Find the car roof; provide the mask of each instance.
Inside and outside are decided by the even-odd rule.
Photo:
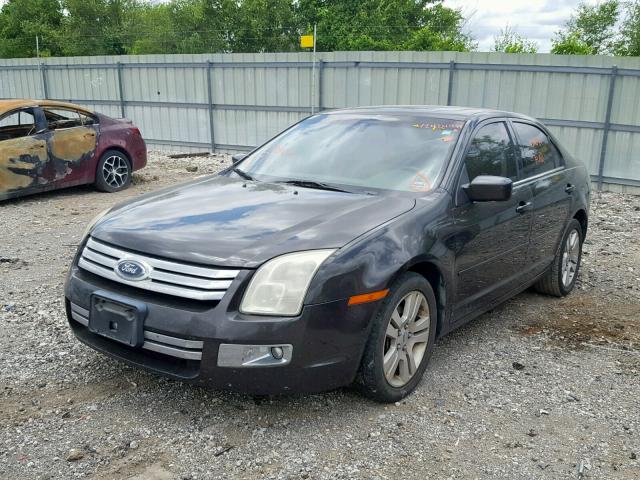
[[[526,119],[532,121],[537,121],[533,118],[519,113],[483,108],[452,106],[424,105],[386,105],[382,106],[375,106],[357,107],[333,110],[325,113],[334,114],[368,114],[372,115],[381,114],[406,115],[420,115],[459,120],[481,120],[485,118],[502,117],[510,117]]]
[[[70,103],[52,100],[15,99],[5,99],[0,101],[0,115],[19,108],[38,106],[47,107],[64,107],[76,109],[88,113],[93,113],[85,107]]]

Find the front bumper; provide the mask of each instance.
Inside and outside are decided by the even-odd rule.
[[[223,389],[258,395],[325,391],[353,383],[369,331],[370,322],[375,310],[376,303],[348,306],[346,299],[320,304],[306,305],[300,315],[294,318],[266,317],[240,314],[238,307],[242,292],[249,279],[248,273],[238,276],[220,302],[188,300],[141,290],[99,277],[74,266],[71,270],[65,288],[67,317],[71,328],[78,339],[96,350],[126,362],[169,377]],[[90,332],[87,326],[92,293],[101,290],[146,303],[148,313],[144,322],[144,343],[142,348],[133,348]],[[221,344],[272,345],[292,345],[293,351],[290,362],[285,365],[259,366],[235,368],[218,366],[218,352]]]

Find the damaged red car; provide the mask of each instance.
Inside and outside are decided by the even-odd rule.
[[[0,200],[34,193],[83,184],[94,184],[100,191],[113,192],[123,190],[130,185],[132,173],[144,167],[147,160],[146,146],[138,128],[127,119],[115,119],[74,104],[45,100],[0,100]]]

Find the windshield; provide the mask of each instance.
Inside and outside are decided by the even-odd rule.
[[[238,167],[252,177],[264,181],[283,181],[298,180],[336,185],[411,192],[427,192],[436,185],[463,126],[463,121],[414,115],[372,114],[321,114],[306,119],[250,154]]]

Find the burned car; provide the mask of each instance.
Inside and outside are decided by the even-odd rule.
[[[146,195],[109,210],[89,225],[70,270],[64,291],[68,321],[78,339],[102,353],[170,377],[253,394],[321,391],[355,383],[369,398],[390,403],[401,399],[418,385],[438,338],[533,285],[541,292],[562,297],[573,290],[580,265],[582,243],[587,233],[590,179],[584,166],[572,157],[538,120],[501,111],[447,107],[385,107],[348,109],[318,114],[301,121],[247,155],[234,157],[234,165],[221,173]]]
[[[114,119],[99,113],[92,112],[83,107],[67,103],[47,100],[0,100],[0,200],[50,190],[84,184],[94,184],[100,191],[115,192],[129,187],[132,172],[146,166],[146,146],[138,128],[127,119]]]

